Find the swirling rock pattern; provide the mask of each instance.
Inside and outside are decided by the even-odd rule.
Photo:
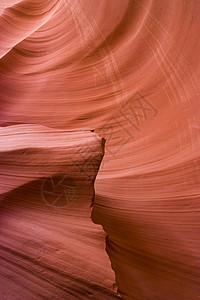
[[[93,130],[107,140],[104,159],[97,177],[95,185],[96,197],[93,201],[92,221],[102,226],[107,235],[106,242],[106,250],[115,274],[119,293],[123,299],[178,300],[196,300],[199,296],[199,249],[199,127],[199,55],[200,48],[199,31],[199,1],[159,0],[111,0],[107,1],[69,0],[11,0],[1,2],[0,33],[0,45],[1,98],[0,123],[4,130],[20,124],[47,127],[53,130]],[[86,244],[95,241],[92,264],[89,256],[84,261],[84,269],[88,265],[93,269],[84,271],[89,283],[92,278],[100,284],[101,278],[98,274],[98,260],[109,274],[107,278],[112,281],[112,274],[100,245],[91,234],[96,226],[91,224],[85,232]],[[55,289],[63,288],[63,294],[55,292],[59,299],[105,298],[114,297],[110,289],[111,294],[83,295],[80,281],[74,280],[74,286],[70,288],[67,281],[48,273],[54,279]],[[53,294],[45,294],[45,290],[54,289],[51,281],[37,274],[34,278],[34,288],[38,295],[27,294],[22,299],[51,299]],[[26,218],[26,213],[18,208],[18,212],[7,204],[3,211],[3,224],[9,224],[11,232],[16,225],[18,218]],[[57,271],[67,267],[60,260],[67,255],[65,246],[59,244],[52,257],[58,261]],[[9,268],[15,275],[17,260],[22,259],[11,251],[11,244],[2,245],[15,260],[3,268]],[[26,232],[26,225],[21,225],[12,237],[21,245]],[[26,203],[36,225],[38,220],[34,209],[22,192],[21,196]],[[51,231],[55,232],[56,225],[48,218],[48,212],[44,210],[43,217],[45,225],[51,224]],[[13,283],[13,296],[7,299],[17,299],[18,285],[23,283]],[[16,177],[11,181],[0,186],[3,190],[21,179]],[[61,232],[67,226],[63,219],[63,215],[55,214],[61,220]],[[79,271],[73,271],[72,266],[69,272],[74,279]],[[76,226],[84,228],[84,222],[81,217]],[[10,166],[5,166],[1,176],[5,176]],[[36,249],[40,246],[27,243],[27,247]],[[82,240],[75,233],[69,239]],[[31,268],[27,259],[27,269],[32,277]],[[72,264],[77,265],[78,257],[74,256]],[[62,160],[58,152],[54,162]],[[54,237],[49,234],[48,239],[55,243]],[[30,191],[31,187],[25,183],[25,190]],[[43,258],[48,260],[50,256],[49,251]],[[9,194],[12,200],[18,196]],[[7,203],[14,202],[7,197]],[[32,235],[36,234],[32,225]],[[25,291],[25,287],[21,287],[20,291]]]

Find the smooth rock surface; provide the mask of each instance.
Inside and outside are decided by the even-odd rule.
[[[100,0],[65,0],[10,0],[1,2],[0,31],[0,123],[4,129],[16,124],[45,126],[55,130],[92,130],[106,139],[105,155],[95,182],[95,196],[91,220],[103,226],[106,236],[106,249],[114,271],[120,295],[126,300],[197,300],[200,294],[199,269],[200,254],[199,155],[200,151],[199,140],[199,109],[200,41],[199,37],[200,19],[200,5],[198,0],[183,1],[177,0]],[[48,226],[48,243],[56,243],[59,255],[51,254],[49,247],[41,258],[52,268],[56,259],[56,275],[49,274],[50,278],[39,277],[41,269],[35,271],[34,295],[28,291],[24,299],[55,299],[54,289],[59,298],[75,299],[112,299],[113,292],[110,283],[114,281],[109,263],[105,257],[101,229],[96,233],[95,225],[91,223],[85,227],[82,217],[77,218],[75,233],[70,233],[69,244],[63,231],[68,225],[63,213],[56,217],[60,222],[61,239],[57,233],[58,221],[55,225],[49,215],[49,211],[44,209],[41,216],[44,223],[43,240]],[[3,208],[1,221],[23,250],[22,241],[25,234],[29,235],[28,225],[31,218],[26,220],[24,225],[19,223],[26,215],[24,211],[8,205]],[[111,292],[92,295],[84,294],[81,283],[75,280],[79,274],[79,254],[84,255],[81,278],[88,281],[84,288],[88,291],[91,281],[104,286]],[[17,271],[17,259],[21,262],[21,258],[13,253],[11,243],[1,245],[11,254],[13,263],[7,261],[2,274],[10,270],[15,278]],[[24,279],[14,283],[6,300],[22,299],[18,291],[25,295],[27,283],[19,288]],[[33,216],[33,223],[37,224],[36,203],[22,195],[21,200]],[[61,270],[67,269],[70,262],[69,274],[74,286],[70,286],[69,281],[62,281]],[[68,245],[72,242],[78,254],[67,259]],[[54,167],[62,167],[66,158],[57,153]],[[2,189],[8,190],[19,178],[15,177],[4,184],[0,183]],[[31,249],[39,250],[39,245],[26,243],[29,255],[34,255]],[[84,229],[85,244],[81,246],[81,234],[76,235],[78,228]],[[12,168],[8,162],[0,176],[5,176],[8,171],[12,174]],[[34,241],[39,234],[32,223],[31,236]],[[32,276],[29,261],[24,259],[27,263],[27,276]],[[94,242],[94,246],[88,254],[87,250]],[[18,195],[11,193],[11,199],[15,199]],[[108,281],[108,286],[103,279],[105,274]],[[50,155],[52,150],[44,149]],[[47,167],[44,174],[50,174]],[[24,162],[26,157],[17,160]],[[3,278],[0,283],[5,286]]]
[[[88,131],[76,131],[58,130],[36,125],[16,125],[0,128],[0,158],[1,172],[0,218],[1,222],[0,237],[0,298],[12,300],[49,299],[118,299],[112,288],[114,278],[108,260],[104,251],[104,235],[101,229],[93,225],[90,218],[92,204],[94,199],[94,181],[104,153],[104,145],[105,141],[96,134]]]

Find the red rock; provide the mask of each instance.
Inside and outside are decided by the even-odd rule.
[[[85,210],[87,222],[78,212],[81,208],[75,200],[71,205],[72,212],[67,222],[63,210],[54,217],[54,209],[43,202],[44,211],[36,209],[41,201],[30,199],[30,190],[37,190],[36,185],[42,183],[43,178],[62,170],[69,154],[56,146],[60,138],[55,138],[55,150],[46,141],[42,152],[54,162],[51,167],[49,159],[46,167],[42,162],[38,165],[42,178],[35,176],[31,165],[40,161],[39,149],[32,145],[30,149],[35,149],[30,160],[26,162],[26,154],[19,157],[13,144],[13,156],[1,150],[1,158],[4,162],[0,186],[7,198],[7,206],[3,205],[2,220],[3,236],[2,251],[10,254],[1,272],[3,290],[1,297],[8,291],[8,300],[25,299],[30,300],[42,297],[46,299],[107,299],[114,297],[112,286],[114,282],[111,267],[115,272],[118,291],[123,299],[156,300],[197,300],[200,294],[199,285],[199,152],[199,55],[200,51],[199,28],[199,4],[197,0],[185,1],[172,0],[164,1],[155,0],[133,1],[124,0],[78,1],[11,0],[2,2],[0,10],[0,50],[1,54],[0,67],[0,123],[2,131],[23,126],[25,132],[31,126],[48,127],[50,131],[91,130],[106,139],[105,155],[95,182],[96,197],[93,202],[92,222],[102,225],[106,235],[106,248],[112,267],[106,260],[102,238],[104,232],[89,221],[90,209]],[[38,262],[40,244],[38,236],[46,252],[41,255],[42,267],[29,262],[34,258]],[[19,175],[23,173],[23,163],[26,167],[25,178],[15,177],[13,163],[15,159]],[[27,195],[12,189],[22,184]],[[6,172],[12,176],[13,180],[5,181]],[[65,234],[69,223],[75,226],[70,225],[69,238]],[[50,270],[41,275],[44,264]],[[45,188],[51,186],[51,180],[43,183]],[[8,139],[2,142],[5,148],[9,146]],[[22,264],[21,252],[27,255]],[[20,276],[17,264],[22,266]],[[87,165],[86,174],[92,167]],[[87,190],[81,179],[79,183]],[[54,250],[51,256],[50,244]],[[67,269],[69,278],[64,276]],[[91,202],[87,195],[87,205]],[[13,239],[12,244],[5,239]],[[94,133],[82,133],[89,136]],[[38,223],[38,219],[42,220],[42,225]],[[93,295],[95,289],[100,292]],[[67,257],[68,252],[74,253]],[[39,227],[42,231],[39,237]],[[29,140],[34,143],[30,135]],[[76,142],[81,145],[81,140]]]

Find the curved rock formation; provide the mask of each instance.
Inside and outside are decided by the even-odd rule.
[[[104,140],[95,133],[87,131],[75,131],[57,130],[32,124],[3,127],[0,130],[0,159],[1,171],[0,180],[1,184],[0,209],[1,228],[0,233],[0,277],[1,287],[0,291],[1,299],[17,300],[22,299],[98,299],[104,298],[117,299],[112,287],[114,280],[103,250],[103,235],[101,230],[93,226],[90,217],[90,207],[94,198],[94,181],[104,153]]]
[[[0,124],[3,132],[36,126],[52,131],[69,131],[92,130],[106,139],[105,155],[95,182],[96,197],[93,202],[92,221],[101,225],[106,233],[106,250],[115,274],[119,293],[123,299],[154,300],[197,300],[200,294],[199,269],[199,127],[199,55],[200,51],[199,30],[199,1],[159,0],[103,0],[99,1],[77,0],[8,0],[1,3],[0,30],[0,70],[1,74],[0,105]],[[90,222],[84,234],[85,243],[80,244],[84,237],[76,232],[85,227],[84,218],[80,217],[68,239],[75,246],[79,242],[76,255],[66,257],[68,249],[64,238],[67,222],[63,212],[59,214],[44,209],[41,216],[36,203],[26,197],[39,183],[32,174],[26,173],[30,180],[25,181],[17,176],[0,186],[4,192],[10,193],[3,204],[2,223],[22,249],[26,249],[26,272],[28,277],[24,287],[22,278],[11,284],[12,288],[3,289],[2,295],[6,300],[23,299],[75,299],[109,299],[115,297],[111,287],[113,280],[111,269],[104,255],[101,240],[103,232]],[[42,216],[43,239],[49,222],[48,245],[54,243],[52,256],[49,247],[42,255],[42,266],[48,266],[48,279],[42,276],[40,266],[32,263],[27,257],[34,257],[32,250],[38,251],[40,245],[27,239],[23,247],[23,239],[29,231],[34,242],[38,233],[38,219]],[[8,280],[12,281],[22,260],[19,251],[13,252],[12,245],[6,242],[7,231],[3,235],[2,251],[8,255],[1,275],[9,269]],[[9,151],[15,151],[16,144],[11,150],[9,142],[13,139],[5,137],[4,148],[7,154],[1,156],[5,166],[0,173],[4,180],[8,172],[12,172],[13,156],[7,156]],[[68,154],[57,149],[47,150],[49,144],[46,140],[43,145],[50,156],[57,150],[53,174],[67,161]],[[9,192],[9,187],[17,185],[23,183],[21,192]],[[20,197],[24,201],[21,210],[14,205],[14,199]],[[26,160],[26,156],[15,155],[19,165]],[[25,290],[28,280],[33,281],[32,292]],[[25,211],[34,219],[30,229]],[[59,235],[53,218],[59,218]],[[63,273],[70,263],[68,280]],[[80,262],[79,255],[85,252],[86,256]],[[99,286],[103,286],[97,294],[93,294]],[[90,286],[88,282],[96,282],[97,286]],[[56,269],[51,267],[56,260]],[[1,277],[3,286],[6,278]],[[46,168],[43,173],[50,175]],[[33,160],[38,156],[36,150]],[[91,288],[91,294],[86,293]]]

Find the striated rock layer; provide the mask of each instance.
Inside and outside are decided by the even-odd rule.
[[[85,210],[86,220],[80,213],[82,201],[72,201],[66,209],[57,211],[39,198],[45,195],[33,195],[35,190],[51,186],[52,182],[44,179],[68,167],[83,165],[82,157],[77,163],[68,161],[68,155],[93,135],[86,130],[92,130],[106,139],[105,155],[95,182],[96,197],[93,201],[92,220],[103,227],[106,234],[106,250],[116,277],[119,293],[123,299],[154,300],[197,300],[200,294],[199,200],[199,97],[200,7],[198,0],[185,1],[173,0],[91,0],[10,0],[1,2],[0,13],[0,95],[1,155],[0,186],[2,190],[1,215],[1,248],[3,260],[1,270],[1,292],[3,299],[86,299],[105,299],[115,297],[111,288],[113,274],[103,251],[103,232],[89,221],[90,208]],[[89,205],[93,192],[93,183],[100,161],[98,157],[90,189],[78,175],[78,182],[86,194],[83,198]],[[75,171],[70,174],[71,192],[75,191],[72,178]],[[86,163],[83,178],[91,168]],[[35,140],[39,131],[44,132],[35,144]],[[59,183],[61,178],[53,176],[53,182]],[[40,175],[34,173],[37,161]],[[55,143],[55,150],[48,138],[48,134]],[[22,128],[20,140],[14,138]],[[69,236],[65,235],[70,222]],[[64,201],[61,197],[59,202],[62,207]],[[63,140],[65,133],[70,139]],[[73,212],[69,217],[70,205]],[[84,128],[85,133],[79,135]],[[21,184],[21,190],[16,189]]]
[[[0,233],[0,291],[1,299],[17,300],[28,299],[118,299],[111,287],[114,281],[110,266],[103,251],[104,247],[103,242],[104,235],[101,230],[92,225],[90,218],[90,207],[94,198],[94,181],[104,153],[104,140],[95,133],[88,132],[69,132],[65,130],[58,130],[36,125],[16,125],[1,128],[0,133],[1,194],[0,211],[1,226]]]

